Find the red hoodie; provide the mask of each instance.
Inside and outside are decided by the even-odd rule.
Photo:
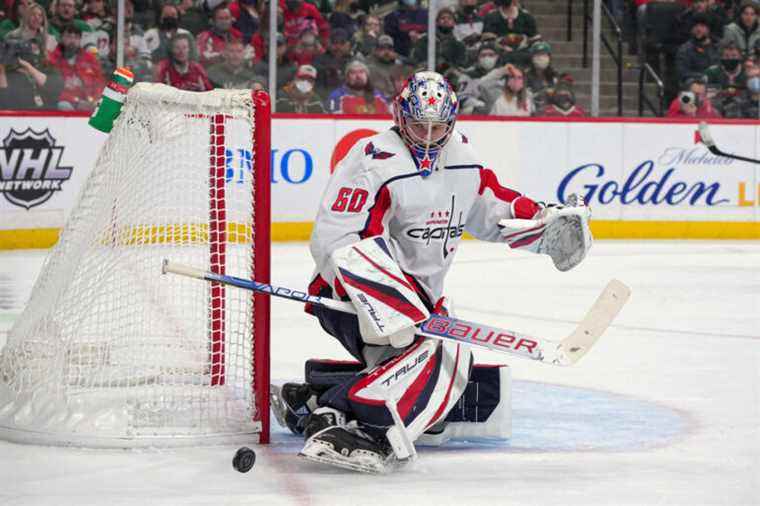
[[[90,101],[93,105],[101,94],[106,83],[102,71],[100,63],[94,54],[84,49],[80,49],[73,63],[64,58],[60,45],[49,56],[50,61],[61,73],[64,83],[64,88],[58,100],[69,102],[75,105],[80,101]]]
[[[294,11],[289,10],[286,6],[284,0],[280,0],[280,5],[284,12],[284,28],[283,33],[289,46],[295,45],[303,32],[307,30],[311,30],[318,33],[324,47],[327,47],[329,35],[329,24],[322,16],[316,6],[305,1],[302,2],[298,10]]]

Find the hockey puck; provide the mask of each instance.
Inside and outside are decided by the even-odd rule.
[[[242,447],[237,450],[232,462],[235,469],[242,473],[248,472],[255,465],[256,455],[255,451],[247,447]]]

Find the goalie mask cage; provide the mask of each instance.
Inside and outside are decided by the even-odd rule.
[[[268,441],[269,421],[269,297],[214,283],[160,274],[163,257],[214,272],[269,282],[269,219],[270,105],[267,93],[241,90],[219,90],[203,93],[185,92],[159,84],[138,84],[129,92],[119,119],[105,144],[54,249],[47,258],[24,311],[11,330],[0,358],[0,437],[18,442],[95,447],[173,446]]]

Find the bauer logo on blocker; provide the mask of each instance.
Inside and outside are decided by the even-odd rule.
[[[61,165],[64,147],[56,145],[56,141],[47,128],[40,133],[28,128],[22,132],[11,129],[10,133],[3,139],[3,145],[0,149],[0,191],[11,204],[28,209],[43,204],[57,191],[62,190],[62,184],[70,178],[73,168]]]

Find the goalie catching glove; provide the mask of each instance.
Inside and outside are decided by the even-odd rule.
[[[393,257],[387,240],[382,237],[372,237],[334,251],[330,257],[337,277],[356,308],[361,336],[365,343],[375,345],[390,345],[400,349],[410,345],[414,339],[416,324],[426,320],[431,315],[411,284],[407,280]]]
[[[501,234],[511,248],[518,248],[550,256],[556,268],[561,271],[567,271],[579,264],[585,257],[592,244],[593,240],[588,223],[591,214],[582,197],[573,194],[568,197],[566,205],[552,204],[543,207],[530,219],[523,219],[519,217],[521,213],[513,208],[513,214],[516,218],[500,220],[499,225]],[[519,197],[513,204],[518,203],[524,197]]]

